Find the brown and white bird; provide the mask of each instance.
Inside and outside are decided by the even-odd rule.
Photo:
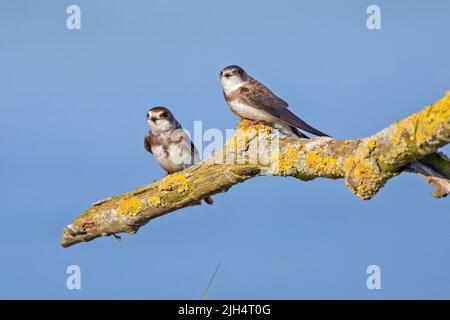
[[[167,108],[158,106],[150,109],[147,113],[147,122],[151,129],[145,134],[144,141],[144,146],[147,151],[152,153],[162,168],[169,174],[171,174],[185,169],[200,161],[198,152],[193,143],[180,124],[173,115]],[[212,197],[208,197],[203,200],[209,204],[213,203]]]
[[[288,103],[277,96],[269,89],[264,85],[250,76],[240,66],[232,65],[223,69],[220,73],[220,78],[225,99],[232,112],[242,118],[260,122],[264,122],[277,129],[284,134],[291,136],[295,135],[302,138],[309,138],[298,129],[303,130],[318,136],[329,136],[324,133],[312,127],[305,122],[288,109]]]

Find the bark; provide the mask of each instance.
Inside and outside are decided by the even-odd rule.
[[[325,137],[310,139],[304,139],[282,136],[275,130],[263,124],[257,124],[244,120],[239,124],[237,132],[221,149],[202,162],[183,171],[168,176],[130,192],[106,199],[95,204],[64,229],[61,245],[66,247],[102,236],[109,236],[124,232],[131,234],[152,219],[187,206],[198,205],[201,199],[227,190],[234,185],[254,177],[263,175],[290,176],[305,181],[319,177],[332,179],[343,178],[347,187],[358,197],[365,200],[371,199],[389,179],[405,171],[417,173],[437,189],[433,195],[437,197],[446,196],[450,190],[450,160],[444,155],[435,151],[450,142],[450,92],[446,96],[421,111],[395,123],[374,135],[356,140],[341,140]]]

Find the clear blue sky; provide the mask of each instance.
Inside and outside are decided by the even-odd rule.
[[[203,120],[204,128],[234,128],[237,121],[224,102],[218,78],[221,67],[238,63],[290,103],[291,108],[314,126],[334,136],[348,139],[367,136],[439,99],[450,86],[449,1],[151,1],[77,0],[0,2],[0,167],[1,221],[0,244],[0,298],[199,298],[218,262],[222,264],[207,298],[371,298],[450,298],[450,220],[449,199],[436,200],[429,195],[433,189],[416,176],[406,173],[391,180],[373,200],[364,202],[352,195],[341,180],[317,180],[306,183],[288,178],[261,177],[236,186],[227,193],[216,196],[214,206],[190,207],[152,221],[133,236],[124,236],[120,243],[110,237],[64,249],[59,246],[62,228],[96,200],[130,190],[160,177],[164,174],[143,147],[143,136],[147,129],[145,114],[149,106],[162,105],[170,107],[186,128],[191,129],[194,120]],[[66,290],[66,267],[74,263],[82,267],[82,290]],[[75,3],[82,8],[82,30],[66,29],[66,6]],[[366,27],[366,7],[374,3],[381,7],[382,30],[369,31]],[[382,273],[382,290],[366,289],[367,265],[380,265]]]

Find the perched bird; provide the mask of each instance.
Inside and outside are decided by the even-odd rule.
[[[231,65],[223,69],[220,73],[220,78],[225,99],[232,112],[242,118],[259,122],[264,122],[279,130],[284,134],[290,136],[294,135],[303,138],[309,138],[297,129],[303,130],[318,136],[329,136],[312,127],[298,117],[288,109],[288,103],[277,96],[269,89],[261,83],[247,74],[244,69],[236,65]]]
[[[147,151],[152,153],[162,168],[169,174],[177,172],[185,169],[200,161],[198,152],[193,143],[188,136],[179,123],[168,109],[164,107],[153,107],[147,113],[147,122],[151,129],[145,134],[144,141],[144,146]],[[209,204],[213,203],[212,197],[208,197],[203,200]]]

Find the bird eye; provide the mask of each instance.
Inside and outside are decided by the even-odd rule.
[[[227,78],[229,78],[233,75],[229,74],[225,74],[226,79]]]
[[[168,117],[168,113],[167,112],[163,112],[161,115],[162,118],[167,118]]]

